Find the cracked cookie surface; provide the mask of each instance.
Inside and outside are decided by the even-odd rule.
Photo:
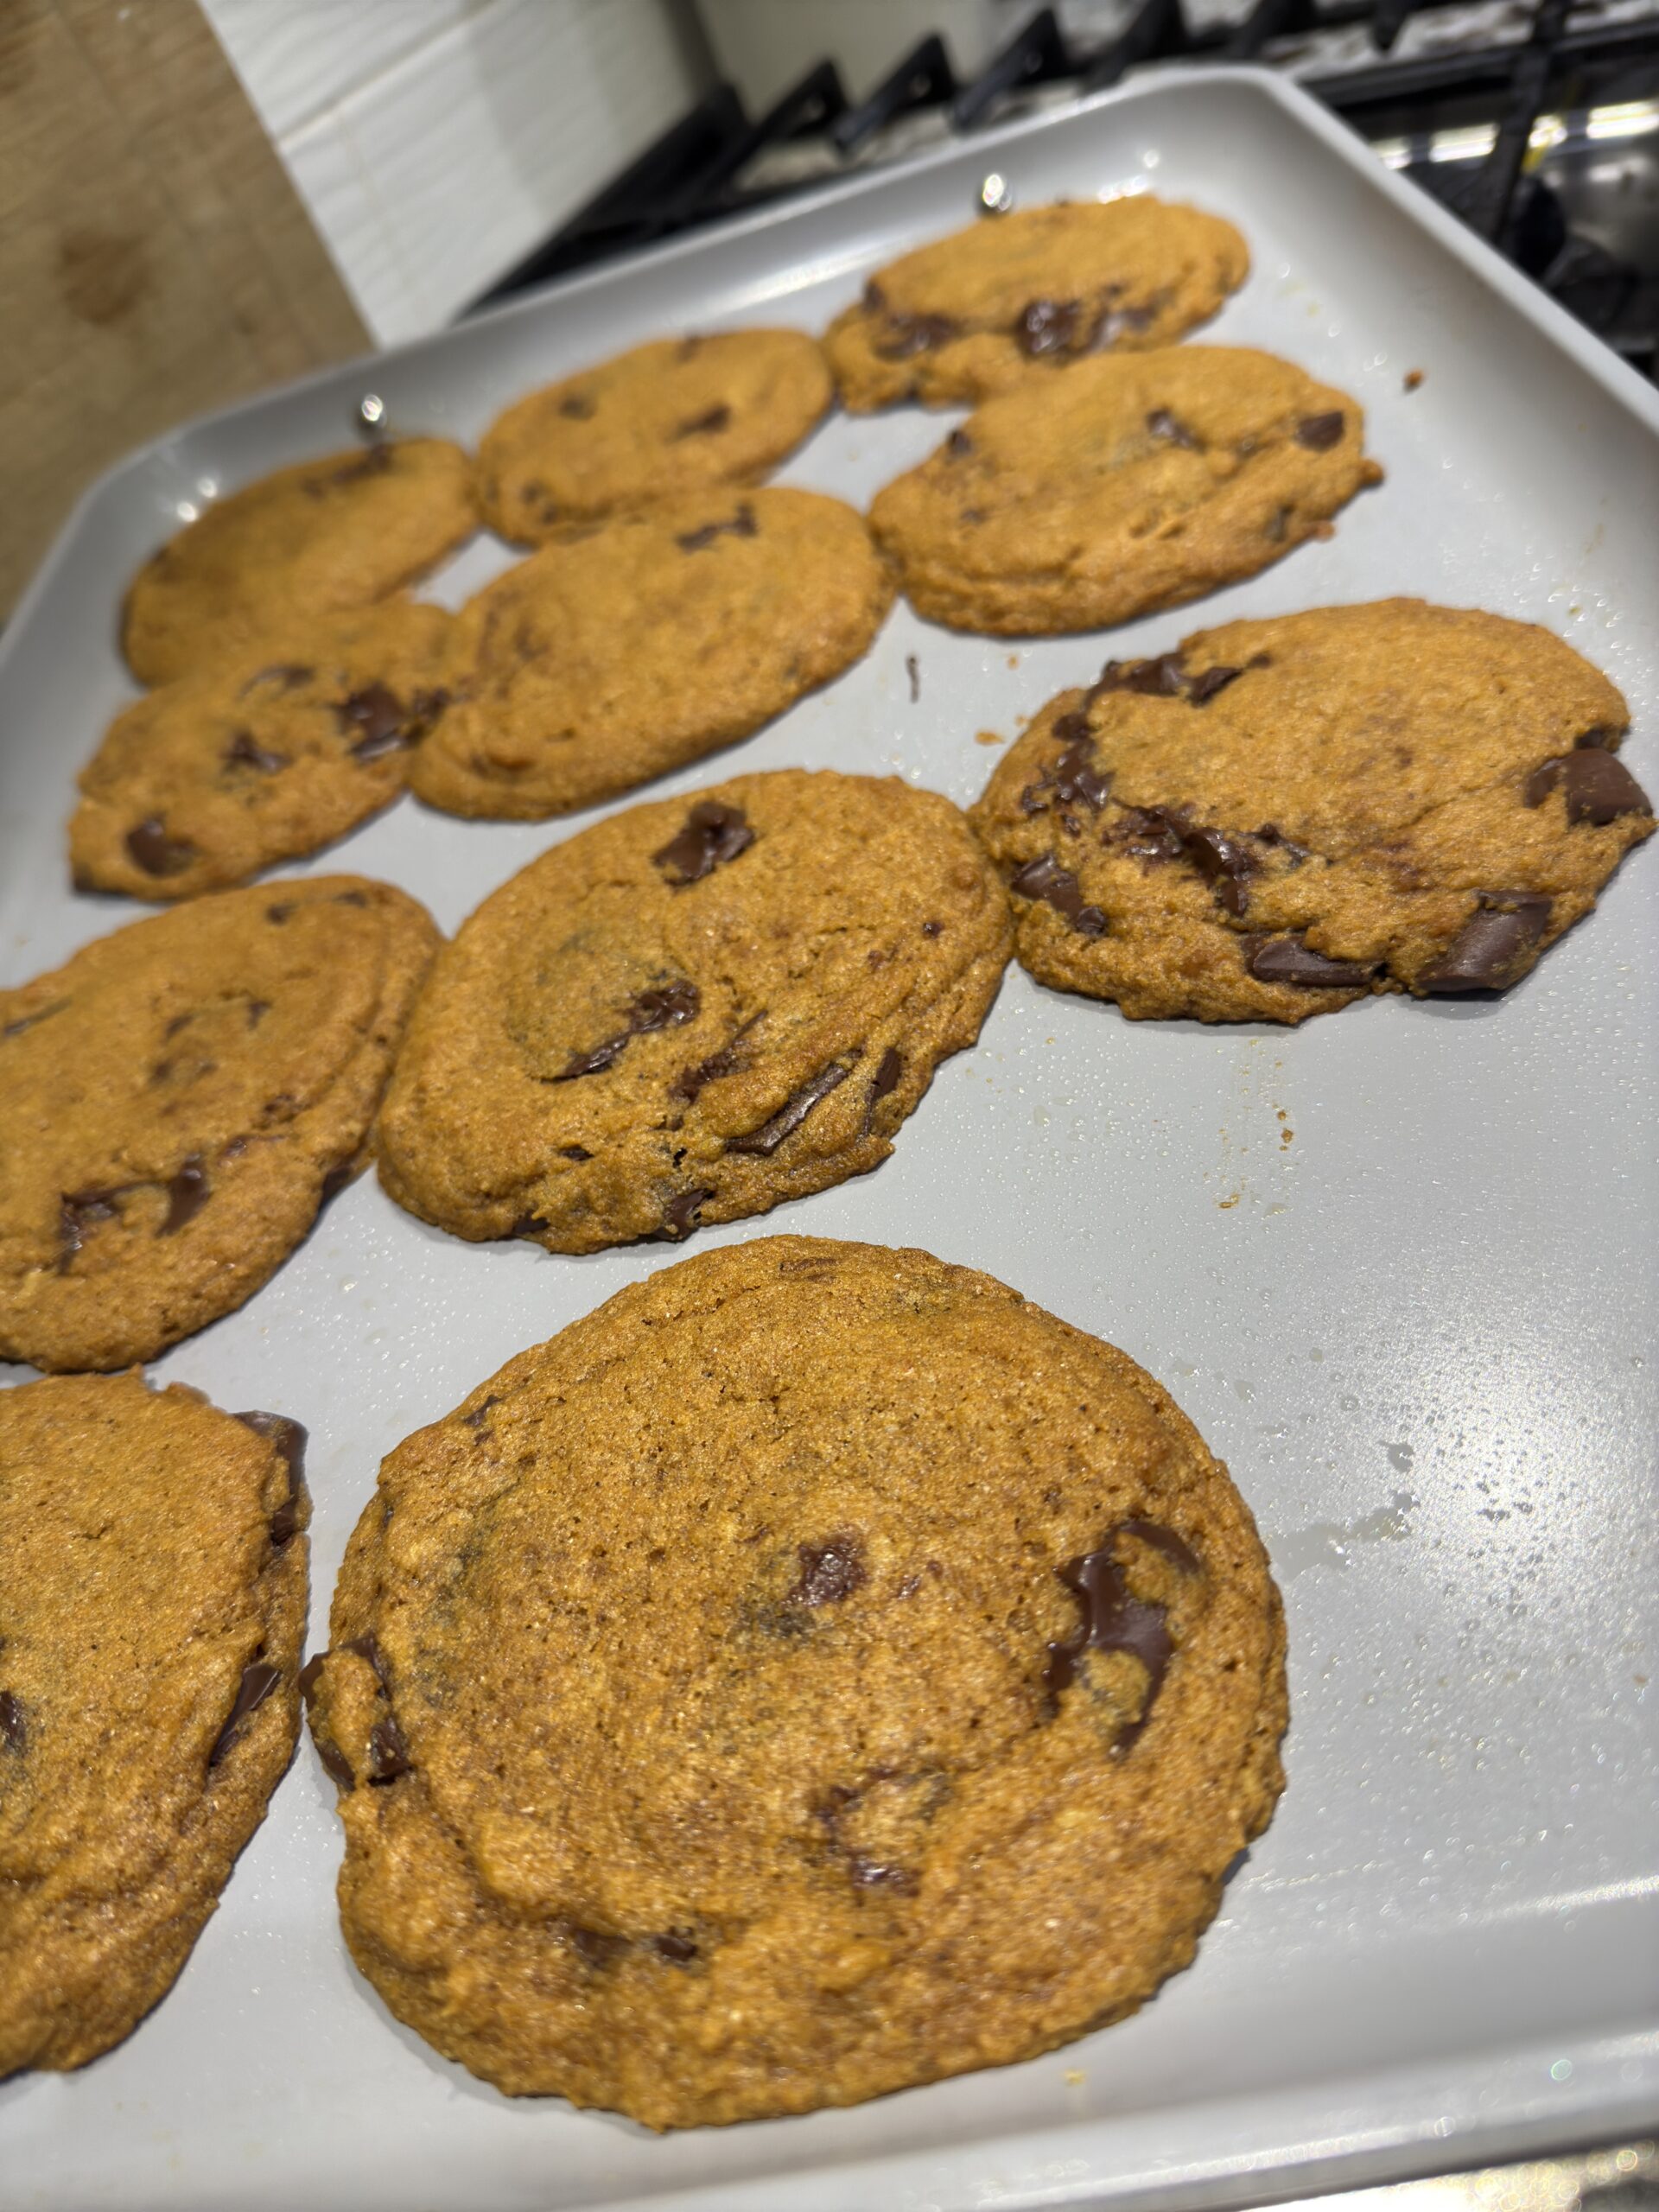
[[[389,442],[290,467],[224,495],[149,557],[129,587],[123,615],[122,646],[135,676],[149,686],[169,683],[203,663],[273,637],[292,640],[307,619],[366,607],[424,575],[479,526],[470,458],[456,445],[435,439]]]
[[[745,494],[719,490],[674,499],[649,515],[610,524],[578,542],[548,545],[486,588],[457,618],[453,700],[410,764],[410,787],[428,804],[462,815],[537,820],[591,804],[750,734],[798,699],[840,674],[869,647],[893,602],[893,578],[854,509],[819,493],[766,488]]]
[[[1591,906],[1625,851],[1654,831],[1652,808],[1616,751],[1630,718],[1616,687],[1551,632],[1487,613],[1399,599],[1225,626],[1187,638],[1175,653],[1108,666],[1099,683],[1052,700],[1000,764],[969,818],[1012,888],[1020,961],[1042,982],[1116,1001],[1128,1016],[1298,1021],[1381,991],[1440,995],[1509,988]]]
[[[1191,207],[1136,194],[1103,203],[1060,203],[979,221],[966,230],[922,246],[884,267],[830,328],[823,341],[844,405],[860,413],[911,398],[934,405],[979,401],[1024,385],[1046,390],[1052,372],[1100,352],[1166,346],[1214,314],[1249,273],[1249,250],[1232,225]]]
[[[181,1385],[152,1395],[137,1376],[57,1377],[0,1391],[0,2077],[23,2068],[78,2068],[121,2040],[171,1986],[288,1764],[296,1738],[307,1585],[302,1428],[272,1414],[223,1414]]]
[[[901,588],[919,614],[954,628],[1009,634],[1051,634],[1122,622],[1258,573],[1308,537],[1329,534],[1329,518],[1381,473],[1363,454],[1363,416],[1353,400],[1272,355],[1250,350],[1192,346],[1085,361],[1039,391],[1019,391],[982,405],[925,461],[881,490],[870,508],[871,531],[899,567]]]
[[[119,892],[149,901],[173,900],[234,885],[270,865],[311,853],[342,836],[393,800],[404,787],[410,753],[442,709],[450,617],[438,607],[401,601],[360,614],[321,619],[301,628],[286,658],[255,647],[213,662],[138,700],[118,716],[78,780],[81,799],[68,827],[71,868],[77,887]]]
[[[410,1003],[438,938],[425,909],[391,886],[351,876],[324,876],[208,895],[93,941],[58,969],[0,994],[0,1356],[50,1369],[111,1369],[148,1358],[245,1302],[307,1234],[325,1197],[365,1162],[366,1135]]]
[[[944,1058],[972,1044],[997,989],[1011,943],[1006,898],[958,810],[941,797],[888,780],[785,770],[627,810],[555,847],[486,899],[441,955],[416,1012],[377,1129],[379,1173],[393,1198],[425,1218],[474,1240],[525,1235],[556,1250],[579,1252],[752,1215],[879,1166]]]
[[[1281,1612],[1249,1512],[1223,1468],[1160,1386],[1121,1352],[1050,1316],[995,1280],[912,1250],[784,1236],[725,1247],[662,1270],[516,1360],[390,1454],[348,1548],[332,1606],[330,1652],[307,1669],[311,1730],[342,1794],[341,1922],[354,1957],[393,2011],[441,2050],[511,2093],[556,2093],[664,2128],[801,2112],[1037,2054],[1131,2012],[1192,1955],[1234,1857],[1271,1816],[1286,1712]]]
[[[512,541],[536,543],[601,517],[649,508],[666,498],[723,485],[754,484],[778,466],[823,416],[834,396],[829,369],[817,340],[795,330],[761,328],[650,342],[526,396],[498,417],[480,444],[480,499],[490,525]]]

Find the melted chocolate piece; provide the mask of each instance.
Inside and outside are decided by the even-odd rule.
[[[319,1206],[325,1205],[353,1180],[356,1169],[356,1161],[354,1155],[336,1163],[327,1171],[319,1187]]]
[[[889,1095],[897,1086],[901,1077],[904,1064],[902,1057],[895,1049],[888,1048],[884,1052],[871,1084],[870,1099],[873,1103]]]
[[[1084,903],[1077,875],[1059,865],[1051,855],[1043,855],[1022,867],[1012,879],[1012,890],[1025,898],[1046,901],[1079,933],[1092,938],[1105,935],[1108,925],[1105,913],[1097,906]]]
[[[303,1460],[308,1433],[299,1422],[273,1413],[254,1410],[237,1414],[232,1417],[274,1445],[285,1463],[289,1480],[289,1497],[274,1511],[269,1524],[272,1546],[279,1549],[289,1541],[297,1529],[301,1502],[304,1495]]]
[[[807,1119],[818,1103],[842,1083],[852,1071],[844,1065],[833,1062],[797,1090],[770,1119],[753,1130],[727,1140],[726,1152],[770,1157]]]
[[[244,766],[251,767],[264,774],[276,774],[289,764],[289,757],[270,752],[260,747],[247,730],[237,732],[223,757],[226,766]]]
[[[1185,667],[1181,654],[1178,652],[1137,662],[1109,661],[1090,694],[1090,699],[1117,690],[1155,696],[1181,696],[1185,688]]]
[[[1297,443],[1310,450],[1322,452],[1334,448],[1344,435],[1344,418],[1341,410],[1332,410],[1302,418],[1299,423],[1294,435]]]
[[[677,442],[690,436],[718,433],[728,426],[731,420],[731,409],[726,404],[717,404],[708,410],[705,413],[682,424],[671,435],[672,440]]]
[[[320,1677],[328,1654],[325,1651],[315,1654],[303,1663],[298,1679],[298,1688],[308,1708],[312,1701],[316,1684]]]
[[[672,1241],[683,1239],[696,1225],[696,1217],[702,1204],[715,1194],[710,1188],[696,1188],[676,1194],[665,1210],[662,1235]]]
[[[755,835],[741,809],[714,801],[701,801],[690,809],[684,825],[673,839],[652,855],[652,861],[675,887],[683,887],[710,875],[716,867],[734,860],[753,843]]]
[[[752,505],[747,502],[740,502],[732,518],[709,523],[691,531],[677,535],[676,543],[687,553],[707,548],[722,533],[741,537],[753,537],[759,533]]]
[[[1439,960],[1418,976],[1418,988],[1432,995],[1456,995],[1478,989],[1502,990],[1516,980],[1529,954],[1548,928],[1552,902],[1543,894],[1502,891],[1479,893],[1479,906]]]
[[[735,1071],[747,1064],[741,1050],[742,1040],[765,1016],[758,1012],[741,1026],[727,1044],[701,1063],[681,1071],[670,1086],[670,1096],[693,1103],[706,1084]]]
[[[1174,1649],[1167,1627],[1167,1608],[1135,1597],[1114,1554],[1119,1530],[1114,1529],[1096,1551],[1073,1558],[1055,1572],[1078,1601],[1082,1615],[1077,1630],[1065,1641],[1049,1643],[1044,1683],[1054,1700],[1075,1680],[1079,1662],[1088,1650],[1125,1653],[1137,1660],[1147,1675],[1147,1694],[1140,1718],[1122,1729],[1113,1748],[1119,1756],[1126,1752],[1146,1727]]]
[[[1062,807],[1084,804],[1097,811],[1105,806],[1114,780],[1111,772],[1097,771],[1093,765],[1095,741],[1085,714],[1075,710],[1058,719],[1052,728],[1054,735],[1068,741],[1066,750],[1020,793],[1021,810],[1029,817],[1047,810],[1050,793]]]
[[[212,1192],[201,1156],[194,1154],[187,1158],[167,1185],[168,1211],[156,1234],[166,1236],[178,1232],[201,1211]]]
[[[1189,680],[1187,696],[1195,705],[1203,705],[1234,681],[1243,672],[1241,667],[1218,664],[1199,673]]]
[[[1014,326],[1014,338],[1020,350],[1029,359],[1039,359],[1053,353],[1074,350],[1080,318],[1080,303],[1075,300],[1061,302],[1039,298],[1029,302],[1022,310]]]
[[[374,1633],[368,1631],[358,1637],[348,1640],[340,1647],[343,1650],[362,1657],[371,1667],[383,1692],[390,1695],[391,1685],[389,1670]]]
[[[887,315],[884,332],[872,341],[872,350],[879,359],[895,361],[909,359],[949,342],[960,333],[961,325],[952,318],[942,315],[893,314]]]
[[[1172,1561],[1184,1574],[1195,1575],[1202,1573],[1202,1563],[1192,1548],[1173,1531],[1163,1525],[1139,1518],[1130,1518],[1118,1524],[1116,1534],[1128,1535],[1159,1551]]]
[[[348,1794],[355,1788],[355,1777],[349,1763],[334,1741],[313,1727],[313,1738],[321,1765],[343,1794]]]
[[[580,1144],[572,1144],[559,1147],[560,1156],[578,1163],[588,1161],[594,1157],[593,1152]]]
[[[546,1230],[550,1225],[547,1220],[532,1211],[526,1211],[517,1217],[506,1233],[509,1237],[527,1237],[536,1236]]]
[[[160,817],[149,817],[128,832],[124,842],[130,855],[137,866],[153,877],[164,878],[182,873],[191,866],[197,856],[197,849],[188,841],[170,839]]]
[[[590,420],[595,410],[595,402],[582,394],[569,394],[560,402],[558,410],[561,416],[572,420]],[[536,486],[528,488],[538,491],[545,487]]]
[[[545,1079],[554,1082],[567,1081],[606,1070],[616,1061],[633,1036],[658,1031],[693,1020],[700,1009],[700,995],[695,984],[681,979],[662,988],[651,989],[636,996],[630,1007],[627,1027],[584,1054],[575,1056],[559,1075]]]
[[[658,1955],[671,1963],[683,1965],[695,1961],[699,1956],[699,1948],[693,1937],[681,1931],[671,1929],[648,1938],[649,1947]]]
[[[578,1923],[567,1921],[563,1923],[563,1930],[572,1947],[588,1967],[596,1971],[610,1967],[628,1947],[626,1938],[613,1932],[598,1929]]]
[[[831,1535],[819,1544],[798,1546],[799,1576],[787,1595],[791,1603],[814,1607],[841,1601],[868,1580],[861,1541],[855,1533],[842,1531]]]
[[[28,1729],[23,1709],[18,1699],[11,1692],[0,1692],[0,1740],[10,1750],[21,1755],[28,1748]]]
[[[366,762],[411,744],[409,710],[385,684],[376,682],[352,694],[334,706],[334,712],[341,733],[357,733],[349,750],[354,759]]]
[[[1527,779],[1523,794],[1526,805],[1535,808],[1558,785],[1562,786],[1568,824],[1588,822],[1593,826],[1605,826],[1622,815],[1649,811],[1648,798],[1627,769],[1611,752],[1593,744],[1544,761]]]
[[[396,1718],[389,1713],[372,1726],[368,1745],[368,1779],[372,1784],[386,1784],[415,1770]]]
[[[1248,971],[1259,981],[1314,988],[1363,988],[1374,972],[1374,964],[1333,959],[1311,950],[1298,934],[1246,940]]]
[[[117,1186],[106,1189],[91,1189],[61,1198],[60,1207],[60,1273],[67,1272],[74,1256],[83,1249],[89,1228],[119,1217],[118,1201],[128,1186]]]
[[[311,666],[293,664],[279,664],[270,665],[257,671],[245,683],[238,696],[244,697],[258,686],[269,683],[275,683],[283,693],[298,688],[314,678],[316,671]]]
[[[240,1736],[245,1722],[269,1695],[281,1680],[279,1669],[269,1662],[258,1660],[245,1668],[230,1713],[209,1755],[207,1764],[209,1770],[218,1765]]]
[[[468,1427],[476,1433],[481,1431],[491,1410],[501,1402],[499,1394],[490,1393],[471,1413],[461,1417],[461,1425]]]
[[[1150,434],[1187,449],[1200,450],[1201,442],[1195,434],[1166,410],[1160,408],[1152,411],[1146,416],[1146,428]]]
[[[944,442],[944,451],[953,456],[958,457],[965,455],[974,450],[973,441],[965,429],[959,427],[952,429]]]
[[[1214,886],[1217,899],[1234,915],[1243,915],[1247,904],[1244,881],[1258,867],[1255,858],[1238,839],[1214,827],[1193,823],[1189,805],[1175,807],[1126,808],[1107,835],[1121,841],[1132,856],[1154,863],[1185,860]]]

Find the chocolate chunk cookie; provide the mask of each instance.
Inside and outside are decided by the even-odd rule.
[[[452,619],[438,608],[399,600],[365,613],[325,618],[302,628],[285,658],[256,647],[209,663],[143,698],[118,716],[78,780],[82,798],[68,828],[71,865],[76,885],[160,902],[234,885],[271,864],[315,852],[379,810],[404,789],[410,753],[447,703],[445,653]]]
[[[205,663],[270,639],[293,639],[296,625],[309,618],[364,608],[420,578],[474,532],[478,524],[471,461],[458,446],[424,438],[384,444],[285,468],[219,499],[149,558],[130,586],[124,613],[123,646],[132,671],[146,684],[168,683]]]
[[[481,442],[479,457],[480,494],[490,525],[509,538],[534,543],[597,518],[644,509],[673,495],[759,481],[780,463],[824,415],[834,395],[829,370],[818,342],[798,330],[760,328],[651,342],[525,397],[497,419]]]
[[[225,1414],[182,1385],[152,1395],[139,1376],[53,1378],[0,1392],[0,2078],[22,2068],[76,2069],[123,2039],[173,1984],[289,1760],[297,1735],[300,1656],[306,1613],[308,1503],[302,1474],[302,1428],[272,1414]]]
[[[469,1239],[526,1236],[555,1250],[580,1252],[754,1214],[879,1166],[942,1059],[973,1044],[1011,949],[1006,899],[960,814],[944,798],[893,780],[789,771],[736,779],[696,795],[629,809],[556,847],[490,896],[440,957],[416,1014],[378,1126],[380,1178],[397,1201]]]
[[[1249,266],[1245,242],[1231,224],[1194,208],[1137,194],[1109,201],[1045,206],[988,220],[906,254],[877,272],[860,302],[836,320],[823,340],[843,404],[861,413],[911,398],[932,405],[978,401],[1024,385],[1049,389],[1052,372],[1097,353],[1166,346],[1211,315],[1244,280]]]
[[[340,1904],[351,1951],[394,2012],[442,2052],[512,2094],[555,2093],[666,2128],[803,2111],[1035,2055],[1130,2012],[1192,1956],[1236,1853],[1266,1826],[1279,1791],[1286,1702],[1281,1608],[1248,1508],[1180,1410],[1135,1363],[990,1279],[916,1251],[783,1236],[724,1248],[658,1273],[506,1367],[390,1455],[349,1547],[332,1607],[330,1652],[308,1668],[310,1720],[347,1834]]]
[[[1187,638],[1178,651],[1139,662],[1109,662],[1096,685],[1054,699],[999,765],[970,818],[1014,893],[1020,961],[1042,982],[1115,1000],[1131,1018],[1268,1019],[1293,1024],[1378,991],[1434,995],[1509,988],[1590,907],[1625,851],[1654,832],[1651,805],[1616,753],[1629,714],[1613,684],[1548,631],[1486,613],[1397,600],[1229,625]]]
[[[743,737],[863,655],[892,605],[892,577],[854,510],[819,493],[772,488],[751,493],[711,492],[668,503],[651,515],[612,524],[579,543],[550,545],[487,587],[461,614],[456,632],[453,702],[410,765],[410,788],[430,804],[461,815],[538,819],[589,805]]]
[[[390,885],[338,875],[218,893],[130,925],[87,945],[60,969],[0,994],[0,1356],[52,1370],[118,1368],[149,1357],[244,1303],[307,1234],[325,1197],[363,1163],[367,1133],[408,1010],[438,938],[425,910]]]
[[[926,461],[879,493],[869,518],[876,539],[899,565],[901,587],[919,614],[955,628],[1003,633],[1052,633],[1122,622],[1256,574],[1309,537],[1329,535],[1328,518],[1381,472],[1363,456],[1363,412],[1351,399],[1266,353],[1207,346],[1184,346],[1086,361],[1050,385],[994,399],[980,409]]]

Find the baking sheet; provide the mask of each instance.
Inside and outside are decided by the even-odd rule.
[[[305,1745],[175,1991],[125,2045],[80,2074],[0,2084],[0,2203],[257,2208],[916,2208],[1228,2203],[1467,2163],[1649,2124],[1659,2110],[1659,1789],[1656,1789],[1652,1147],[1659,855],[1645,849],[1524,984],[1498,1002],[1375,1001],[1297,1031],[1143,1023],[1010,975],[976,1050],[949,1063],[879,1173],[700,1243],[786,1229],[907,1243],[988,1269],[1149,1366],[1230,1462],[1265,1532],[1289,1607],[1293,1709],[1287,1795],[1189,1970],[1131,2021],[1033,2063],[808,2118],[658,2139],[617,2119],[499,2097],[392,2023],[343,1951],[330,1891],[340,1848],[328,1786]],[[898,608],[865,663],[745,745],[654,785],[658,796],[737,772],[797,764],[899,774],[969,802],[1023,715],[1113,655],[1160,652],[1198,625],[1402,591],[1547,622],[1612,674],[1635,710],[1626,759],[1659,786],[1659,399],[1292,87],[1246,72],[1183,71],[569,284],[469,326],[180,430],[106,477],[83,503],[0,648],[0,976],[21,981],[140,910],[67,893],[60,839],[74,772],[130,689],[113,648],[113,611],[130,569],[217,488],[347,442],[356,397],[372,385],[397,430],[475,435],[518,391],[648,334],[775,319],[819,329],[883,257],[968,219],[982,173],[1000,168],[1020,202],[1149,188],[1230,213],[1249,236],[1254,276],[1204,337],[1270,346],[1361,398],[1389,481],[1339,517],[1335,537],[1206,602],[1101,636],[1032,643],[951,636]],[[338,1198],[308,1243],[249,1306],[156,1363],[227,1407],[272,1407],[309,1427],[315,1645],[340,1554],[384,1452],[518,1351],[677,1255],[656,1246],[578,1260],[453,1241],[396,1211],[370,1178]],[[447,931],[525,860],[585,823],[469,824],[403,804],[312,865],[381,874],[426,899]],[[931,448],[953,418],[909,411],[828,423],[781,475],[859,501]],[[454,604],[510,558],[480,540],[434,587]]]

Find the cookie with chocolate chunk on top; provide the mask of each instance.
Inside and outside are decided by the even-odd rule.
[[[410,765],[410,787],[426,803],[462,816],[542,820],[608,798],[744,737],[858,660],[877,634],[893,601],[893,578],[855,510],[831,497],[785,488],[739,493],[721,489],[679,497],[645,515],[607,524],[579,541],[550,544],[486,587],[457,619],[451,702]]]
[[[440,957],[416,1013],[377,1127],[378,1172],[391,1197],[426,1219],[473,1240],[524,1236],[553,1250],[579,1253],[755,1214],[878,1166],[944,1058],[971,1045],[997,989],[1011,944],[1006,896],[958,812],[944,798],[891,780],[785,770],[627,810],[555,847],[486,899]]]
[[[478,467],[482,504],[490,525],[509,539],[536,543],[601,518],[642,510],[683,493],[756,483],[779,466],[823,416],[834,397],[830,372],[818,342],[806,334],[785,328],[756,328],[650,342],[525,396],[498,417],[480,442]]]
[[[925,461],[884,488],[872,503],[870,528],[899,571],[900,587],[919,614],[954,628],[996,633],[1051,634],[1122,622],[1257,574],[1309,537],[1330,535],[1330,518],[1382,472],[1363,455],[1363,415],[1355,402],[1274,356],[1254,351],[1192,346],[1085,361],[1043,390],[1021,390],[984,404]]]
[[[410,752],[448,704],[446,652],[453,619],[440,608],[400,600],[363,613],[323,619],[304,627],[277,658],[264,646],[209,663],[143,698],[119,714],[78,780],[81,798],[69,825],[70,864],[76,886],[166,902],[230,887],[277,862],[303,856],[339,838],[393,800],[404,789]]]
[[[0,2077],[26,2069],[79,2068],[124,2038],[173,1985],[289,1761],[298,1732],[300,1656],[306,1614],[308,1500],[302,1476],[303,1428],[276,1414],[223,1414],[181,1384],[153,1394],[137,1376],[54,1377],[0,1391]]]
[[[834,321],[823,340],[843,404],[852,412],[865,412],[910,398],[931,405],[977,401],[1024,385],[1047,390],[1055,373],[1098,353],[1164,347],[1213,315],[1249,273],[1249,250],[1233,225],[1200,210],[1141,194],[1109,200],[1043,206],[986,220],[909,252],[876,272],[860,301]]]
[[[121,642],[132,672],[148,686],[168,683],[205,663],[286,635],[310,619],[366,608],[418,580],[475,532],[479,523],[470,458],[454,444],[431,438],[385,442],[280,470],[218,498],[149,559],[127,590]]]
[[[442,2053],[513,2094],[557,2094],[666,2129],[804,2112],[1034,2056],[1131,2012],[1192,1958],[1237,1853],[1267,1826],[1283,1782],[1277,1748],[1287,1719],[1282,1612],[1248,1507],[1188,1421],[1135,1363],[987,1276],[914,1251],[789,1236],[738,1243],[660,1270],[509,1364],[390,1453],[348,1548],[331,1609],[331,1649],[308,1669],[310,1728],[340,1791],[342,1926],[353,1956],[394,2013]]]
[[[1654,832],[1654,810],[1617,751],[1630,719],[1623,697],[1605,677],[1549,631],[1487,613],[1396,600],[1228,625],[1186,638],[1177,651],[1136,663],[1109,662],[1096,684],[1055,698],[998,766],[970,818],[1014,897],[1018,958],[1043,983],[1116,1001],[1128,1017],[1295,1022],[1379,992],[1439,995],[1509,989],[1594,902],[1625,852]]]
[[[438,939],[426,911],[394,887],[353,876],[323,876],[207,895],[92,941],[58,969],[0,993],[0,1356],[50,1370],[113,1369],[146,1359],[245,1303],[307,1235],[326,1196],[363,1165],[367,1133],[408,1010]]]

